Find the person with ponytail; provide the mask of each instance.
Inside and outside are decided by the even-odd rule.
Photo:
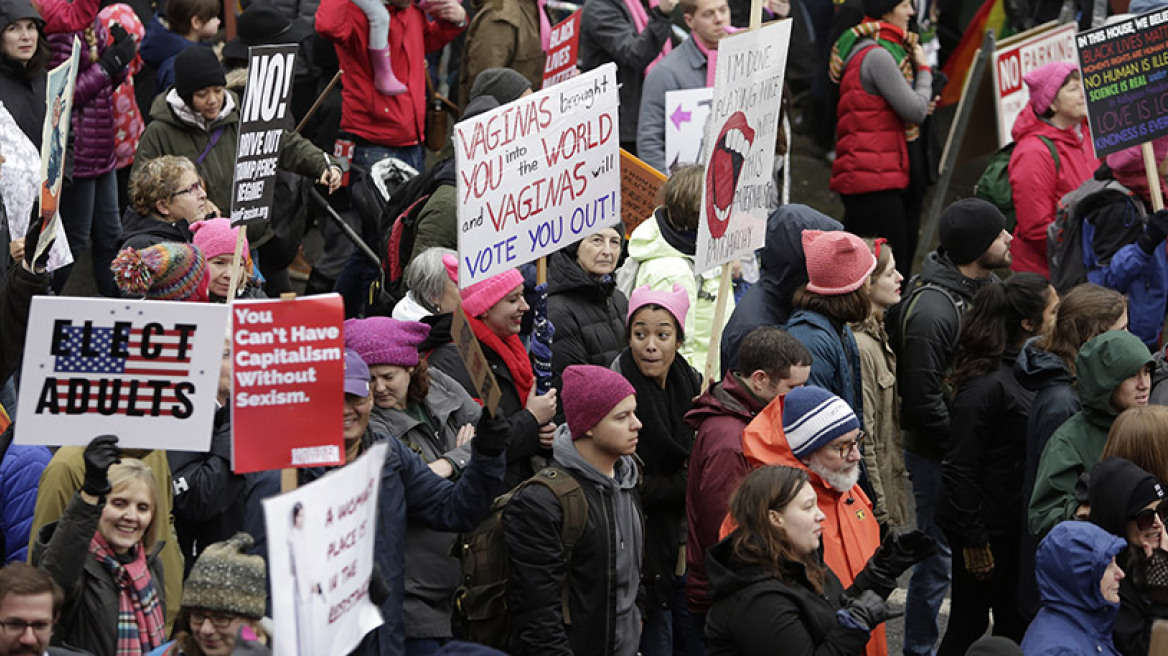
[[[994,633],[1019,642],[1027,628],[1018,609],[1017,581],[1018,547],[1026,505],[1021,486],[1026,446],[1026,424],[1034,393],[1020,386],[1014,375],[1015,360],[1026,339],[1045,332],[1057,309],[1059,297],[1050,282],[1037,274],[1019,272],[1000,285],[987,286],[978,293],[961,329],[950,382],[956,390],[951,412],[952,440],[942,466],[943,494],[936,517],[953,551],[950,623],[937,655],[960,656],[985,632],[992,608]]]

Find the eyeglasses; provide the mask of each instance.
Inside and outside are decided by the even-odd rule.
[[[197,181],[189,187],[185,189],[182,189],[171,194],[172,197],[188,193],[194,195],[198,192],[204,190],[204,186],[201,181]]]
[[[201,611],[191,611],[189,615],[192,629],[196,629],[203,625],[204,621],[210,620],[213,626],[217,628],[225,628],[229,626],[233,620],[234,616],[221,613],[209,613]]]
[[[8,620],[0,620],[0,628],[4,633],[10,637],[17,637],[24,634],[29,627],[38,635],[43,637],[51,633],[54,623],[45,621],[28,622],[17,619],[10,619]]]
[[[839,457],[845,460],[854,448],[861,452],[866,434],[862,431],[860,431],[855,440],[841,444],[833,445],[831,447],[838,450]]]
[[[1168,521],[1168,503],[1162,501],[1154,508],[1145,508],[1140,511],[1132,518],[1135,522],[1138,530],[1143,531],[1150,529],[1153,526],[1155,517],[1158,515],[1162,523]]]

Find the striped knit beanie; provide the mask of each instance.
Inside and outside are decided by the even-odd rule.
[[[265,562],[263,557],[248,553],[254,545],[253,537],[244,532],[238,532],[231,539],[209,545],[199,557],[183,587],[182,608],[198,608],[258,619],[263,617],[266,609],[267,583]]]
[[[141,250],[130,248],[123,249],[110,265],[116,284],[122,292],[132,297],[160,300],[191,301],[208,301],[206,260],[201,250],[190,244],[178,242],[164,242]]]
[[[860,428],[860,424],[855,414],[848,404],[839,397],[824,389],[812,385],[793,389],[784,397],[782,418],[784,431],[790,448],[797,458],[802,459],[843,435]]]

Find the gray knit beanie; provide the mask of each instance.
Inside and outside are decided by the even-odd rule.
[[[263,617],[265,612],[267,588],[265,563],[263,557],[248,554],[254,543],[253,537],[244,532],[238,532],[228,540],[209,545],[197,560],[183,588],[182,608],[198,608],[258,619]]]

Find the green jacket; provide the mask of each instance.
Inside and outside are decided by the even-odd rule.
[[[411,261],[427,249],[433,247],[442,247],[458,251],[457,192],[455,185],[442,184],[435,189],[419,213],[415,230],[415,241],[411,256]]]
[[[1074,490],[1081,474],[1098,462],[1112,424],[1119,412],[1111,407],[1111,395],[1118,385],[1152,362],[1152,357],[1138,337],[1126,331],[1109,331],[1087,342],[1081,349],[1076,359],[1076,373],[1082,409],[1056,430],[1044,449],[1039,463],[1028,513],[1028,526],[1031,534],[1040,539],[1061,521],[1071,519],[1079,505]]]
[[[205,178],[208,198],[226,215],[230,212],[232,187],[239,131],[239,99],[233,91],[226,91],[224,109],[219,118],[207,124],[194,114],[172,89],[155,97],[150,110],[151,120],[141,137],[131,172],[132,176],[142,163],[163,155],[185,156],[194,162],[205,150],[214,132],[220,127],[224,128],[218,140],[205,157],[199,169]],[[282,139],[277,164],[278,168],[316,180],[332,162],[326,154],[306,139],[297,134],[286,130]],[[252,248],[260,245],[252,242]]]

